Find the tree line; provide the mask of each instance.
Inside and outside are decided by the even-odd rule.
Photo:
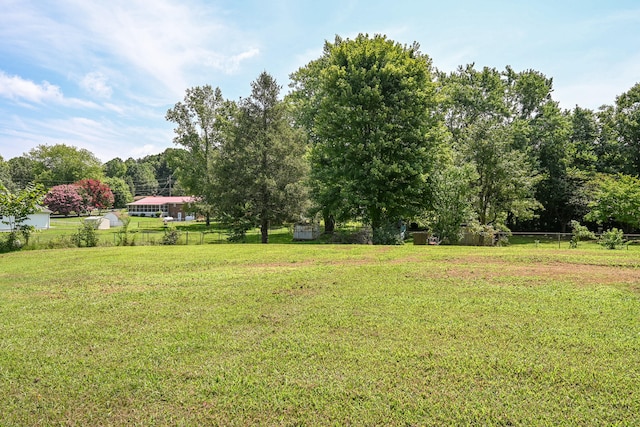
[[[91,180],[104,185],[112,192],[113,199],[112,203],[101,207],[125,208],[126,204],[132,202],[135,196],[158,195],[165,196],[186,194],[174,177],[174,168],[170,165],[171,159],[177,149],[170,148],[159,154],[151,155],[138,159],[129,158],[125,160],[115,158],[103,164],[95,155],[88,150],[62,144],[54,145],[41,145],[20,156],[5,161],[0,155],[0,183],[9,191],[16,191],[25,188],[30,184],[38,184],[47,189],[49,194],[61,200],[68,197],[70,202],[60,213],[72,212],[79,213],[90,208],[92,204],[77,204],[77,198],[83,196],[82,181]],[[79,211],[74,207],[81,207]]]
[[[380,35],[362,35],[325,43],[322,55],[291,74],[288,94],[280,96],[282,87],[265,71],[252,83],[250,95],[237,101],[225,99],[220,88],[201,86],[187,89],[183,100],[167,111],[166,119],[175,124],[175,149],[137,161],[114,159],[101,166],[85,149],[65,154],[59,165],[48,161],[48,151],[63,148],[41,146],[22,157],[0,163],[0,180],[8,189],[28,182],[69,183],[84,178],[104,179],[111,187],[129,188],[129,198],[138,192],[157,194],[172,180],[173,191],[197,196],[199,213],[229,226],[237,240],[250,228],[260,226],[263,242],[268,242],[269,225],[280,222],[323,219],[327,231],[337,222],[359,221],[372,227],[374,243],[392,243],[405,222],[428,228],[444,241],[457,242],[462,224],[484,230],[566,231],[572,220],[607,227],[622,227],[627,233],[640,228],[640,83],[596,111],[579,107],[564,111],[553,98],[553,80],[536,70],[519,71],[467,65],[449,73],[438,70],[417,43],[406,46]],[[87,167],[83,173],[65,164],[78,156]],[[67,168],[66,174],[57,174],[57,168]]]

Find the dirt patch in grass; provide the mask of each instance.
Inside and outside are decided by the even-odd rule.
[[[632,285],[632,289],[640,292],[640,269],[633,267],[596,265],[560,262],[520,263],[485,257],[466,257],[457,259],[434,260],[418,275],[422,278],[429,278],[442,279],[447,278],[476,279],[492,279],[509,277],[530,278],[534,281],[561,281],[587,285],[600,284],[606,285],[615,284],[623,284]],[[386,263],[393,265],[420,263],[424,264],[425,260],[418,257],[412,257],[382,261],[373,257],[364,257],[345,260],[307,260],[296,262],[283,262],[254,264],[249,267],[273,271],[318,265],[349,266],[380,265]]]
[[[507,262],[500,262],[483,260],[482,262],[474,263],[467,260],[461,263],[449,261],[438,271],[433,272],[438,277],[456,277],[466,279],[480,278],[485,279],[494,279],[500,277],[515,277],[537,279],[544,279],[544,281],[562,281],[585,285],[602,284],[606,285],[615,284],[626,284],[633,285],[636,290],[640,289],[640,269],[624,267],[616,267],[567,263],[546,263],[521,265]]]

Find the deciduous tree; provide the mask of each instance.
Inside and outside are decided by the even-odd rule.
[[[125,181],[133,187],[132,193],[136,195],[145,195],[145,196],[157,194],[159,185],[155,175],[155,171],[152,165],[148,163],[141,163],[129,158],[126,162],[127,164],[127,173]]]
[[[127,165],[121,158],[117,157],[106,162],[103,166],[104,172],[107,177],[114,178],[112,177],[125,178],[127,171]]]
[[[3,186],[10,191],[15,191],[15,185],[11,178],[10,168],[9,163],[4,160],[2,156],[0,156],[0,186]]]
[[[213,184],[212,180],[213,164],[217,149],[222,142],[221,129],[221,111],[224,107],[225,101],[219,88],[213,89],[210,85],[187,89],[184,100],[175,104],[173,108],[167,111],[166,119],[176,124],[174,131],[174,143],[185,148],[185,153],[173,157],[173,161],[180,184],[190,194],[198,197],[200,207],[205,215],[208,227],[214,204]]]
[[[104,182],[108,185],[112,192],[114,197],[113,206],[115,208],[124,208],[129,203],[133,202],[133,196],[131,193],[129,186],[123,178],[115,177],[106,178]]]
[[[431,202],[425,218],[428,226],[441,241],[446,244],[456,244],[460,239],[462,231],[461,226],[474,218],[474,195],[471,185],[475,172],[471,165],[459,166],[443,164],[430,176],[430,198]]]
[[[103,175],[102,165],[99,159],[87,149],[81,149],[63,144],[50,145],[40,145],[29,152],[28,158],[38,163],[35,181],[48,186],[75,182],[82,179],[101,179]]]
[[[79,215],[83,212],[87,210],[84,199],[80,193],[80,190],[78,186],[74,184],[62,184],[51,188],[46,195],[43,202],[51,211],[67,216],[72,213]]]
[[[39,163],[23,155],[24,156],[15,157],[9,160],[8,161],[11,178],[15,185],[19,188],[24,188],[29,184],[35,182],[37,172],[42,167]]]
[[[601,174],[593,181],[592,201],[589,205],[590,211],[585,217],[586,220],[596,222],[600,224],[609,224],[616,223],[620,224],[625,228],[627,232],[640,227],[640,179],[634,176],[622,174],[613,175]]]
[[[464,145],[463,158],[475,171],[475,178],[471,184],[475,197],[475,211],[480,225],[495,224],[505,224],[508,215],[522,219],[529,219],[533,217],[535,210],[541,206],[534,198],[534,187],[539,178],[524,152],[513,149],[513,135],[511,129],[506,125],[492,121],[475,123],[466,134],[467,141]]]
[[[86,200],[86,205],[89,210],[97,209],[100,210],[112,207],[114,202],[114,196],[108,185],[98,180],[92,179],[79,180],[76,184],[81,190],[80,193]]]
[[[625,173],[632,175],[640,175],[640,83],[637,83],[630,89],[616,98],[615,111],[616,130],[623,148],[627,166]]]
[[[444,128],[436,111],[436,87],[432,79],[431,60],[420,52],[418,44],[403,46],[380,35],[372,37],[360,34],[353,40],[337,38],[334,43],[326,43],[323,56],[292,75],[295,91],[313,95],[311,102],[298,104],[305,110],[300,116],[311,138],[311,181],[314,186],[313,195],[319,205],[335,213],[339,220],[358,218],[373,227],[374,235],[383,225],[397,223],[399,219],[413,217],[419,214],[428,202],[428,190],[427,179],[437,161],[444,136]]]

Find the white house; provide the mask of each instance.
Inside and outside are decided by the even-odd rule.
[[[39,212],[29,215],[27,219],[24,224],[33,226],[39,230],[46,229],[50,229],[50,216],[52,212],[48,209],[44,208],[40,208]],[[9,223],[14,221],[13,217],[9,217],[0,215],[0,231],[10,231],[11,229]]]

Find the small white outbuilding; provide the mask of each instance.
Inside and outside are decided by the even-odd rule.
[[[110,212],[105,215],[104,214],[104,218],[108,219],[111,227],[116,227],[123,226],[123,222],[122,222],[121,218],[117,212]]]
[[[95,228],[96,229],[101,230],[105,230],[110,229],[110,223],[109,219],[108,219],[103,216],[91,216],[84,219],[85,224],[86,223],[93,223]]]
[[[40,208],[40,210],[34,214],[28,215],[28,219],[26,220],[24,224],[33,226],[35,229],[39,230],[50,229],[50,216],[52,212],[48,209],[44,208]],[[0,232],[5,231],[10,231],[11,229],[10,223],[14,221],[13,217],[3,216],[0,213]]]

